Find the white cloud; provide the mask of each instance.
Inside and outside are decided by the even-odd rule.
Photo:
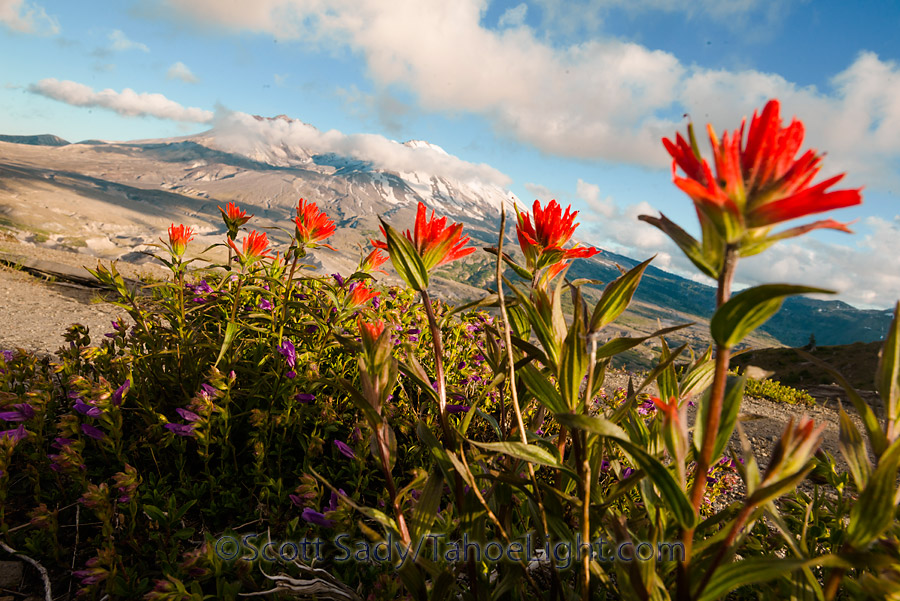
[[[543,185],[534,183],[525,183],[524,188],[536,199],[540,200],[545,203],[562,195],[555,192]],[[531,203],[526,203],[528,207],[532,206]]]
[[[828,243],[809,237],[778,243],[762,254],[743,259],[739,262],[735,286],[739,287],[778,282],[815,286],[834,290],[839,294],[821,297],[830,300],[838,298],[856,306],[870,308],[884,308],[892,306],[900,297],[900,215],[891,222],[878,217],[869,217],[861,225],[871,232],[862,236],[847,237],[848,243],[855,242],[856,246]],[[637,220],[637,216],[643,214],[657,215],[657,211],[646,202],[620,208],[612,197],[602,197],[599,186],[579,180],[576,189],[577,197],[585,202],[591,211],[578,215],[584,226],[584,233],[595,243],[614,252],[636,258],[643,258],[657,252],[653,265],[709,285],[715,284],[709,277],[702,276],[671,240],[655,227]]]
[[[145,44],[131,40],[120,30],[115,30],[110,33],[108,37],[111,43],[111,49],[114,51],[140,50],[144,52],[149,52],[149,48]]]
[[[185,64],[179,61],[170,66],[166,75],[168,79],[177,79],[187,83],[198,83],[198,79]]]
[[[43,7],[31,3],[24,0],[0,0],[0,23],[12,30],[23,33],[32,33],[48,35],[57,34],[60,30],[57,20],[53,17],[48,15]]]
[[[263,119],[243,113],[222,110],[217,113],[213,130],[214,143],[221,149],[253,157],[269,151],[286,147],[298,147],[315,154],[331,153],[370,162],[377,168],[402,172],[415,171],[443,175],[464,181],[477,181],[503,186],[510,184],[510,178],[494,168],[484,164],[473,164],[448,154],[437,147],[407,146],[379,135],[367,134],[345,134],[336,130],[323,132],[301,121],[281,118]]]
[[[388,3],[378,0],[262,0],[252,3],[199,0],[189,3],[161,0],[198,21],[304,40],[307,44],[345,45],[365,56],[370,75],[381,89],[399,86],[412,90],[424,110],[479,113],[492,121],[498,131],[555,155],[608,160],[660,167],[670,162],[659,140],[684,127],[679,116],[688,111],[702,126],[708,117],[717,130],[734,129],[769,97],[781,97],[786,115],[797,114],[807,125],[809,144],[829,154],[825,170],[851,170],[874,185],[897,179],[900,135],[900,66],[867,52],[832,79],[827,90],[800,86],[774,74],[755,71],[722,71],[684,64],[672,54],[606,36],[575,44],[553,44],[525,25],[493,31],[482,24],[486,0],[406,0]],[[706,11],[723,20],[769,9],[761,0],[700,0],[640,0],[635,9],[688,13]],[[589,5],[626,10],[624,0],[609,0]],[[564,3],[549,2],[547,6],[589,19]],[[506,14],[505,22],[517,23],[519,7]]]
[[[502,28],[507,27],[518,27],[524,24],[528,6],[524,3],[520,3],[519,5],[507,9],[501,16],[498,21],[498,26]]]
[[[213,120],[213,112],[198,108],[184,107],[160,94],[150,93],[139,93],[127,88],[118,93],[110,88],[96,92],[91,87],[72,81],[60,81],[49,77],[29,86],[29,92],[79,107],[95,107],[106,108],[126,117],[143,117],[150,116],[162,119],[184,122],[207,123]]]
[[[862,307],[885,308],[893,306],[900,298],[900,216],[892,222],[878,217],[869,217],[863,223],[871,232],[857,239],[855,247],[825,243],[812,238],[797,242],[781,242],[760,255],[742,260],[738,267],[737,280],[741,283],[751,285],[766,282],[787,282],[821,287],[838,291],[838,297],[851,304]]]
[[[584,225],[586,231],[590,232],[598,244],[614,252],[638,258],[660,251],[668,257],[666,267],[687,268],[689,264],[680,265],[671,261],[671,253],[678,252],[677,248],[659,229],[637,219],[640,214],[654,214],[658,213],[648,202],[642,202],[621,208],[611,196],[602,197],[600,187],[579,179],[576,186],[576,196],[587,204],[590,211],[581,213],[578,218]]]

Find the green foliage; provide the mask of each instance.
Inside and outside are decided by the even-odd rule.
[[[274,588],[269,574],[282,573],[294,583],[314,582],[321,597],[355,599],[362,590],[373,599],[614,598],[695,600],[739,596],[833,598],[836,592],[881,599],[897,592],[896,470],[900,462],[895,396],[898,353],[887,352],[878,374],[892,414],[886,431],[872,415],[864,415],[865,432],[877,456],[870,462],[862,435],[848,419],[841,422],[841,447],[853,475],[840,474],[829,456],[812,457],[821,433],[808,421],[789,425],[763,472],[746,444],[743,456],[720,458],[737,424],[743,393],[794,403],[812,403],[808,395],[773,382],[727,377],[727,349],[774,312],[784,295],[801,289],[783,285],[744,291],[718,311],[711,327],[720,345],[676,368],[689,352],[686,345],[670,350],[663,336],[683,326],[669,326],[647,336],[607,339],[599,331],[625,312],[649,262],[643,263],[609,283],[593,307],[582,293],[585,281],[566,282],[561,264],[509,287],[510,298],[493,295],[481,302],[512,318],[510,327],[494,312],[454,309],[427,297],[428,271],[416,247],[386,224],[389,253],[412,290],[382,287],[372,300],[358,296],[369,273],[321,277],[299,263],[305,250],[291,245],[285,258],[246,263],[240,273],[220,269],[191,273],[178,254],[161,258],[174,276],[133,291],[112,266],[93,273],[118,295],[115,303],[125,313],[102,338],[80,326],[70,327],[56,363],[20,351],[0,353],[0,418],[13,425],[0,433],[0,532],[7,543],[40,561],[88,599],[234,599]],[[501,544],[596,541],[617,545],[690,543],[688,558],[653,556],[638,562],[622,557],[508,556],[502,561],[453,555],[453,540]],[[268,542],[331,540],[339,533],[354,542],[401,543],[397,550],[422,549],[422,554],[406,561],[341,560],[335,545],[276,564],[265,557]],[[659,356],[641,382],[606,393],[605,380],[617,357],[659,337]],[[807,495],[796,488],[810,471],[830,487],[830,494]],[[687,406],[699,403],[690,446]],[[499,248],[496,261],[521,269]],[[733,494],[739,477],[747,495]],[[644,392],[654,384],[663,400]]]
[[[776,380],[747,378],[746,383],[745,394],[749,396],[795,405],[815,406],[815,399],[807,392],[803,390],[799,390],[782,384]]]

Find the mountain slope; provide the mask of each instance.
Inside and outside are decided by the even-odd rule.
[[[351,271],[371,238],[379,235],[379,218],[411,226],[418,201],[455,221],[462,221],[475,246],[495,246],[501,204],[510,210],[518,199],[496,182],[476,177],[490,169],[465,163],[426,141],[413,141],[374,148],[365,156],[366,140],[352,147],[322,145],[327,135],[306,124],[281,116],[271,119],[256,117],[193,136],[132,142],[91,142],[53,146],[0,142],[0,224],[18,231],[20,238],[38,243],[78,249],[110,258],[146,259],[136,251],[147,250],[173,221],[195,227],[198,250],[221,241],[224,230],[217,207],[233,200],[253,215],[256,229],[266,228],[276,241],[284,242],[299,197],[314,201],[337,222],[334,244],[342,253],[320,249],[310,254],[312,265],[326,273]],[[763,337],[754,342],[802,346],[813,332],[821,345],[881,339],[891,318],[889,311],[860,311],[844,303],[800,298],[787,300],[781,312],[762,328]],[[713,288],[650,266],[638,290],[630,327],[647,332],[659,320],[668,324],[709,318],[715,305]],[[441,283],[446,296],[457,299],[476,296],[493,283],[493,267],[487,254],[479,253],[443,271],[451,280]],[[570,278],[586,277],[608,282],[640,261],[605,251],[591,259],[573,262]],[[688,336],[699,346],[703,344],[701,327]],[[508,227],[507,249],[517,247]],[[213,250],[212,259],[223,261],[224,251]]]

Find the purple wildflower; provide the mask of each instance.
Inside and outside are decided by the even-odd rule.
[[[345,282],[344,278],[339,274],[337,273],[333,273],[335,274],[331,274],[340,287],[343,287]]]
[[[173,433],[180,436],[193,436],[193,426],[191,425],[168,423],[163,426],[169,430]]]
[[[61,437],[56,437],[54,441],[51,445],[56,448],[62,449],[69,446],[74,442],[72,439]]]
[[[641,415],[649,415],[655,411],[655,404],[651,401],[646,401],[638,406],[637,413]]]
[[[457,370],[461,370],[465,368],[466,366],[466,362],[464,361],[460,361],[457,365]]]
[[[305,521],[328,528],[334,527],[334,522],[328,519],[322,514],[308,507],[302,511],[301,516]]]
[[[470,410],[470,406],[461,404],[447,404],[446,407],[447,412],[454,414],[461,413],[465,413]]]
[[[290,368],[295,367],[296,361],[296,356],[294,344],[288,338],[284,338],[282,344],[277,348],[278,352],[284,356]]]
[[[298,506],[302,505],[303,501],[300,496],[297,495],[292,493],[292,494],[287,495],[293,504]]]
[[[418,328],[410,328],[407,332],[412,335],[418,334],[422,331]]]
[[[124,394],[129,390],[131,384],[130,380],[126,379],[124,383],[113,393],[110,399],[113,406],[117,406],[121,405]]]
[[[623,470],[622,474],[622,478],[625,479],[632,475],[634,471],[634,469],[630,467],[628,467]]]
[[[11,362],[14,356],[14,351],[10,350],[2,350],[1,352],[0,350],[0,355],[2,355],[4,362],[8,363]]]
[[[186,409],[180,408],[176,408],[175,411],[185,420],[190,422],[194,422],[200,420],[200,416],[194,412]]]
[[[337,493],[333,491],[331,492],[329,502],[327,506],[322,509],[328,511],[326,512],[336,511],[339,507],[338,503],[339,499],[338,493],[344,497],[348,495],[343,489],[339,489]]]
[[[272,309],[272,304],[269,300],[265,299],[261,299],[258,305],[258,306],[261,310],[268,311]]]
[[[14,411],[0,412],[0,420],[8,422],[24,422],[34,417],[35,413],[32,407],[27,403],[22,403],[20,404],[13,405]]]
[[[380,305],[380,297],[376,296],[372,298],[372,305],[375,310],[379,309]]]
[[[89,417],[99,417],[104,412],[100,408],[84,402],[84,401],[81,397],[77,398],[73,407],[78,412]]]
[[[295,395],[295,400],[302,403],[309,403],[315,400],[315,395],[310,393],[299,393]]]
[[[350,459],[355,459],[356,457],[355,453],[352,448],[351,448],[343,442],[335,439],[334,444],[338,449],[341,454]]]
[[[409,337],[409,341],[414,342],[418,342],[419,338],[417,335],[412,335],[410,336]]]
[[[81,427],[82,432],[87,436],[96,440],[101,440],[105,438],[106,434],[101,430],[89,424],[82,424]]]
[[[30,433],[25,429],[24,424],[20,424],[17,428],[3,431],[0,431],[0,439],[7,438],[14,442],[18,442],[22,440],[27,437]]]

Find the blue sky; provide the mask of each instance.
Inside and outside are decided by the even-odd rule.
[[[154,0],[110,2],[34,0],[0,0],[0,134],[54,133],[69,140],[160,138],[201,132],[233,112],[270,116],[285,114],[326,131],[373,134],[394,140],[425,139],[471,165],[490,164],[492,177],[524,201],[557,199],[580,208],[583,239],[639,259],[658,253],[656,265],[691,276],[691,266],[659,232],[635,220],[636,214],[662,211],[693,232],[692,203],[671,184],[670,162],[659,140],[685,128],[685,112],[701,127],[709,120],[718,131],[734,128],[770,97],[780,98],[786,120],[796,115],[807,125],[807,147],[827,152],[822,175],[848,172],[842,186],[864,186],[864,205],[825,215],[854,223],[855,236],[821,231],[781,245],[740,265],[737,279],[744,284],[778,281],[823,285],[840,291],[839,298],[858,306],[884,308],[900,298],[900,62],[900,4],[893,2],[710,0],[549,0],[498,2],[482,0],[255,0]]]

